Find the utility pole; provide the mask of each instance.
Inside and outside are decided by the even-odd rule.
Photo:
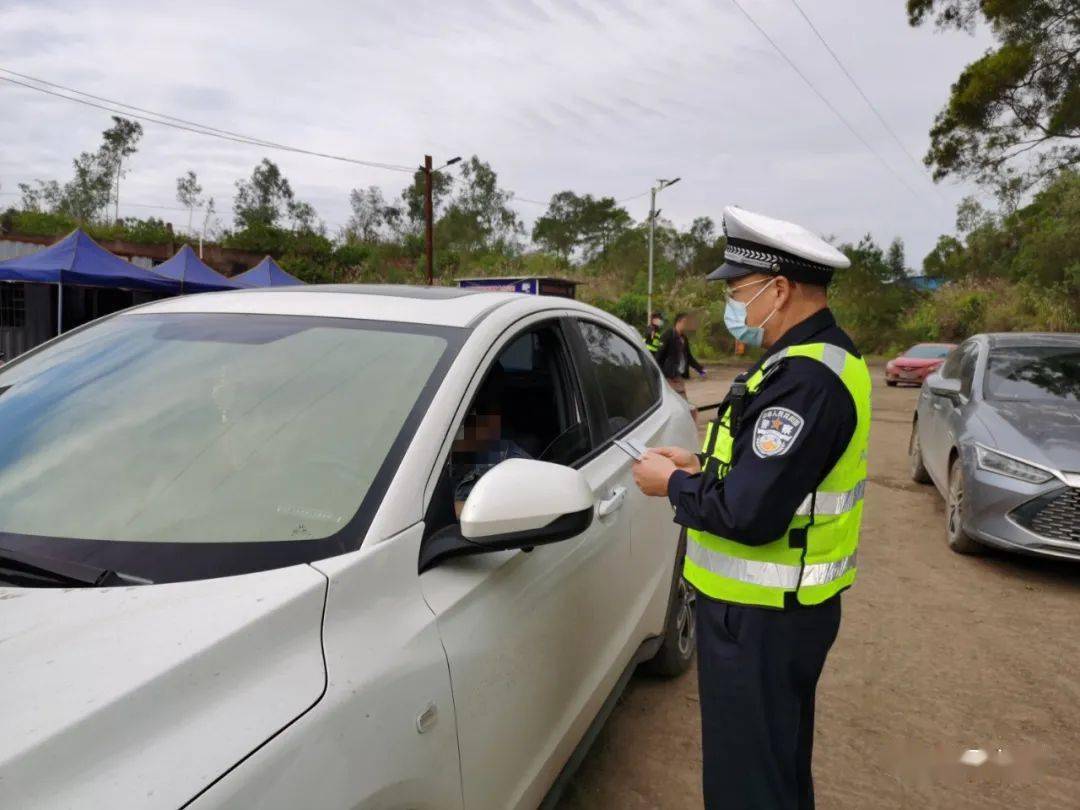
[[[654,240],[655,222],[659,213],[656,209],[656,195],[665,188],[678,182],[681,178],[677,177],[671,180],[657,179],[657,185],[650,189],[649,239],[648,246],[648,283],[647,306],[647,317],[646,326],[651,325],[653,311],[652,304],[654,269]]]
[[[424,190],[424,209],[427,282],[429,286],[433,285],[434,224],[433,219],[433,176],[449,166],[462,161],[460,156],[452,158],[437,169],[432,169],[432,159],[431,155],[425,155],[424,165],[418,168],[423,172],[425,185]]]
[[[651,325],[653,309],[652,305],[653,289],[654,267],[654,234],[656,214],[655,208],[657,189],[656,187],[651,187],[650,194],[649,232],[648,249],[648,278],[647,309],[646,330]]]
[[[434,250],[433,235],[433,201],[432,155],[425,155],[423,168],[425,181],[424,198],[425,235],[427,282],[429,286],[433,285],[433,254]]]

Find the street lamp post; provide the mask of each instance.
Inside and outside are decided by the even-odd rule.
[[[657,179],[657,185],[650,189],[649,239],[648,248],[648,280],[647,313],[646,327],[651,324],[653,309],[652,305],[654,270],[654,242],[655,222],[659,212],[656,208],[656,195],[665,188],[677,183],[681,178],[677,177],[671,180]]]
[[[432,169],[432,159],[431,155],[425,155],[424,165],[419,168],[423,172],[425,181],[424,196],[425,242],[427,281],[429,286],[433,286],[433,267],[434,245],[433,222],[433,175],[445,168],[461,160],[460,156],[451,159],[438,169]]]

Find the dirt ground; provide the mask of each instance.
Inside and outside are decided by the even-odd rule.
[[[943,502],[933,487],[914,484],[908,475],[906,453],[917,389],[886,389],[876,368],[869,485],[861,540],[859,581],[843,597],[843,623],[818,689],[815,779],[818,808],[1080,808],[1080,565],[993,553],[965,558],[950,551],[945,543]],[[696,673],[692,671],[671,682],[635,676],[563,798],[563,810],[661,808],[700,808],[700,731]],[[717,367],[706,382],[691,383],[689,397],[700,404],[720,400],[734,371]],[[965,749],[999,749],[1015,760],[1010,768],[951,766]]]

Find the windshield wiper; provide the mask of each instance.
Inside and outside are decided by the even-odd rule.
[[[0,582],[19,587],[104,587],[154,584],[149,580],[113,570],[71,561],[57,559],[43,555],[0,548]]]

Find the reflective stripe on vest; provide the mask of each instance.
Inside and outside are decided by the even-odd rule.
[[[688,543],[686,555],[694,564],[711,572],[747,584],[795,591],[799,587],[822,585],[835,581],[856,567],[856,553],[835,561],[803,566],[764,562],[733,557],[712,551],[697,543]]]
[[[801,502],[783,534],[771,542],[753,546],[699,530],[689,529],[684,577],[703,595],[720,600],[771,607],[785,607],[791,594],[800,604],[818,604],[851,585],[856,576],[856,554],[866,486],[866,455],[870,423],[870,377],[865,361],[831,344],[818,343],[792,346],[773,354],[746,381],[746,391],[751,394],[758,392],[765,374],[785,357],[803,357],[820,362],[839,378],[853,399],[857,424],[847,447],[813,492]],[[731,415],[723,411],[707,432],[705,451],[711,464],[703,465],[722,479],[730,468],[735,443],[729,425]]]
[[[864,498],[866,482],[864,478],[853,489],[843,492],[827,492],[819,491],[808,494],[796,511],[796,515],[807,516],[812,513],[816,515],[838,515],[852,510],[858,502]]]

